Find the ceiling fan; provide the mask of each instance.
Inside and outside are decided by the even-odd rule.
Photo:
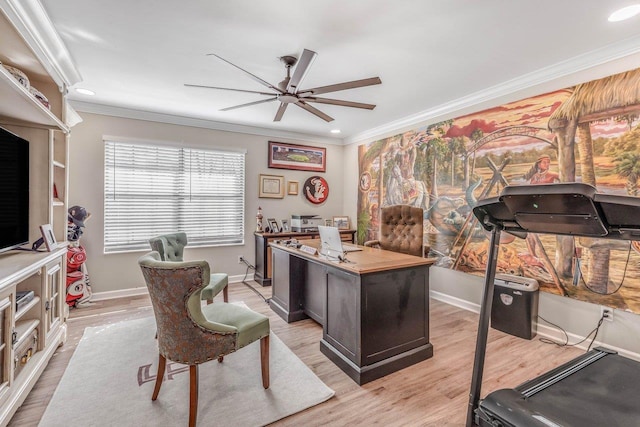
[[[283,56],[279,58],[284,64],[287,74],[284,80],[276,85],[271,84],[223,58],[216,54],[207,54],[214,56],[240,70],[256,81],[275,92],[266,92],[229,88],[189,84],[184,86],[206,88],[251,93],[270,97],[270,98],[234,106],[221,109],[221,111],[227,111],[273,101],[279,101],[280,105],[274,118],[275,122],[280,121],[289,104],[293,104],[321,118],[327,122],[334,121],[332,117],[312,106],[308,103],[318,103],[373,110],[375,108],[375,104],[370,104],[326,98],[320,98],[315,95],[380,84],[380,78],[376,77],[302,90],[300,86],[317,54],[313,51],[305,49],[299,59],[293,56]],[[292,76],[290,72],[294,65],[295,69]]]

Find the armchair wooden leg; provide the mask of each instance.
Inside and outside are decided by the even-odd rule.
[[[218,360],[219,363],[222,363],[224,358],[224,356],[219,356],[217,360]]]
[[[189,427],[195,427],[197,418],[198,394],[198,365],[190,365],[190,398],[189,421]]]
[[[161,354],[159,354],[159,358],[158,367],[155,386],[152,396],[152,401],[156,400],[162,383],[165,371],[166,363],[166,358]]]
[[[223,300],[224,302],[228,302],[228,285],[223,288]]]
[[[261,360],[261,366],[263,387],[268,390],[270,383],[269,385],[270,380],[269,375],[269,336],[267,336],[262,338],[260,342]]]

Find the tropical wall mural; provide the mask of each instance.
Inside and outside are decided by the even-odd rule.
[[[423,208],[425,217],[425,243],[431,246],[430,256],[438,258],[436,265],[478,275],[484,275],[487,260],[489,237],[478,224],[471,210],[480,198],[497,196],[506,185],[537,184],[563,182],[583,182],[595,186],[599,192],[637,196],[640,174],[640,68],[623,73],[434,124],[359,146],[358,243],[378,238],[380,208],[396,204],[407,204]],[[640,313],[640,245],[631,242],[537,234],[521,239],[503,233],[498,261],[498,272],[536,278],[544,291]]]

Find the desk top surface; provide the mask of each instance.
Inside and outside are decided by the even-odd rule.
[[[328,259],[324,256],[320,255],[312,255],[302,251],[294,247],[289,247],[283,244],[273,243],[269,243],[273,248],[282,250],[297,256],[346,271],[361,275],[371,273],[418,266],[429,266],[436,262],[436,258],[424,258],[380,249],[361,246],[362,251],[349,252],[346,257],[347,261],[340,262]],[[320,242],[317,238],[313,240],[302,240],[298,243],[315,248],[319,248]]]

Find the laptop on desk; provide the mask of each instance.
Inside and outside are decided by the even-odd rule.
[[[343,244],[338,228],[326,226],[318,226],[319,236],[321,241],[320,254],[329,257],[339,258],[346,252],[362,251],[362,249],[354,245]]]

